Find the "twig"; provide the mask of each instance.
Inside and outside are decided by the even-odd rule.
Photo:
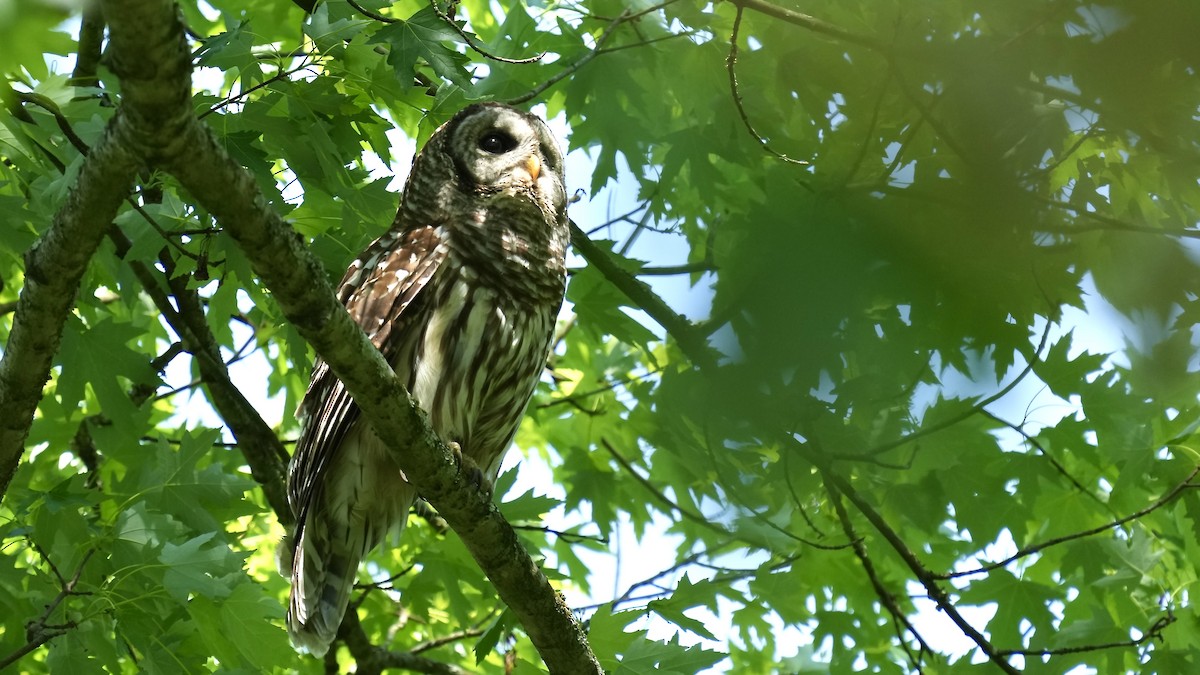
[[[1138,511],[1100,526],[1050,539],[1021,549],[1003,560],[987,564],[974,569],[946,574],[934,575],[935,578],[946,580],[986,573],[1004,567],[1017,560],[1040,552],[1050,547],[1071,541],[1100,534],[1141,518],[1171,502],[1187,488],[1200,488],[1200,484],[1190,482],[1200,473],[1200,465],[1197,465],[1185,479],[1165,495],[1148,506]]]
[[[626,17],[625,21],[633,21],[642,17],[648,14],[656,12],[678,1],[679,0],[665,0],[665,1],[648,7],[635,13],[630,14]],[[606,22],[614,20],[612,17],[609,17],[581,12],[582,15],[592,19]]]
[[[462,37],[465,43],[469,48],[488,59],[509,64],[528,64],[537,62],[546,56],[545,50],[533,57],[523,58],[507,58],[494,55],[480,47],[463,28],[456,23],[453,18],[445,13],[438,4],[438,0],[430,0],[430,4],[437,16],[446,23]],[[509,11],[524,11],[519,7],[512,7]]]
[[[730,496],[757,522],[767,528],[775,531],[792,540],[809,547],[829,551],[844,549],[852,544],[821,544],[799,536],[772,521],[766,514],[777,509],[769,506],[760,511],[751,505],[749,500],[744,496],[739,485],[740,480],[728,476],[722,468],[721,463],[713,449],[711,443],[706,440],[705,448],[710,460],[711,465],[726,493]]]
[[[1089,490],[1077,479],[1067,471],[1066,467],[1053,456],[1039,441],[1020,426],[1004,419],[986,410],[982,410],[983,415],[1003,425],[1021,435],[1025,442],[1032,446],[1051,463],[1051,465],[1081,493],[1091,498],[1096,504],[1114,514],[1111,504]]]
[[[576,402],[611,391],[617,388],[646,379],[662,371],[661,367],[656,367],[644,373],[614,381],[596,389],[585,392],[557,398],[538,404],[535,408],[542,409],[549,408],[568,403]]]
[[[215,104],[207,110],[199,114],[197,118],[201,119],[241,100],[245,98],[254,92],[286,78],[293,74],[313,67],[316,64],[312,62],[305,62],[300,65],[289,70],[281,70],[271,77],[247,89],[240,91],[237,95],[232,95]]]
[[[342,639],[356,660],[356,672],[360,675],[376,675],[389,668],[398,668],[420,673],[435,675],[469,675],[468,672],[455,666],[419,656],[412,652],[395,652],[374,645],[366,634],[359,620],[356,612],[351,611],[346,613],[339,628],[338,637]]]
[[[624,593],[605,604],[611,604],[614,609],[619,605],[632,598],[636,590],[650,586],[657,586],[658,580],[673,574],[694,563],[706,555],[710,555],[720,547],[691,554],[673,565],[640,581],[631,584]]]
[[[713,262],[706,260],[693,263],[689,263],[667,266],[642,267],[637,271],[636,276],[665,276],[691,274],[699,272],[715,272],[718,268]]]
[[[60,624],[48,624],[49,617],[68,596],[84,594],[75,590],[86,564],[95,552],[95,549],[89,549],[84,555],[71,578],[65,579],[39,546],[34,543],[34,548],[48,565],[60,583],[60,591],[38,617],[25,624],[27,643],[0,661],[0,671],[56,637],[60,636],[77,626],[77,622],[70,620]]]
[[[901,438],[881,445],[861,453],[857,453],[832,456],[839,459],[854,460],[865,460],[909,443],[922,437],[933,434],[955,425],[983,411],[985,407],[1001,399],[1016,387],[1034,368],[1047,342],[1053,324],[1048,318],[1038,345],[1026,366],[1010,383],[996,393],[979,401],[968,410],[940,423],[924,427]]]
[[[357,11],[367,17],[374,20],[385,23],[396,23],[400,21],[399,19],[391,18],[375,12],[364,7],[355,0],[346,0],[349,5]]]
[[[539,85],[522,95],[505,102],[510,105],[520,105],[533,99],[562,80],[570,76],[599,54],[601,49],[619,25],[627,19],[630,11],[626,10],[611,22],[597,39],[595,48],[555,75],[549,78]]]
[[[763,0],[729,0],[739,9],[750,9],[801,27],[816,33],[826,35],[842,41],[861,46],[882,53],[887,53],[889,49],[887,44],[872,37],[855,34],[845,30],[835,25],[806,14],[777,6]]]
[[[586,535],[564,531],[542,526],[524,525],[514,524],[512,529],[517,530],[539,532],[555,536],[565,541],[570,542],[590,541],[602,544],[609,544],[608,538],[601,535]]]
[[[918,673],[921,669],[921,655],[933,652],[922,636],[896,602],[895,596],[884,586],[869,556],[862,538],[857,533],[841,499],[841,493],[826,479],[826,485],[829,491],[830,499],[843,530],[875,591],[877,596],[892,616],[901,643],[908,654],[912,665]],[[907,630],[920,645],[920,651],[916,656],[911,653],[903,636],[903,630]]]
[[[766,152],[788,163],[800,165],[809,165],[807,161],[794,159],[773,149],[765,138],[755,130],[744,107],[736,75],[736,65],[738,53],[738,43],[739,33],[743,12],[743,7],[735,2],[736,12],[730,40],[730,50],[726,60],[726,66],[732,96],[737,112],[749,134],[755,139]]]
[[[1047,657],[1090,652],[1118,648],[1123,648],[1139,646],[1152,640],[1163,640],[1163,631],[1177,620],[1169,605],[1165,615],[1157,619],[1143,634],[1140,638],[1123,641],[1055,648],[1038,649],[1002,650],[998,653],[1003,656],[1021,655],[1022,656]]]
[[[1002,656],[985,636],[972,626],[957,609],[947,593],[937,583],[936,577],[914,554],[880,514],[856,492],[849,483],[820,463],[821,459],[817,457],[809,457],[820,467],[829,485],[848,498],[892,547],[924,587],[939,609],[945,613],[964,635],[971,639],[996,666],[1009,675],[1018,675],[1019,671]]]
[[[680,505],[668,497],[648,480],[635,470],[632,465],[621,453],[616,450],[606,438],[601,438],[600,443],[621,466],[630,475],[659,501],[670,509],[677,512],[685,518],[705,528],[729,537],[731,533],[701,514],[690,510]]]
[[[473,627],[457,631],[438,638],[434,638],[414,645],[409,650],[411,654],[416,654],[469,638],[481,636],[486,631],[482,626],[496,616],[498,609],[492,611],[481,620],[475,623]]]
[[[67,139],[81,154],[86,156],[89,151],[89,147],[74,131],[69,122],[57,104],[51,99],[40,94],[29,92],[18,92],[17,95],[20,100],[26,103],[30,103],[42,108],[53,116],[59,128]]]

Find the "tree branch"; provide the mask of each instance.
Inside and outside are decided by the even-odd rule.
[[[251,176],[227,155],[209,129],[191,115],[189,55],[174,3],[164,0],[107,0],[104,4],[118,76],[138,78],[139,74],[131,65],[141,53],[136,43],[168,44],[168,52],[152,62],[180,65],[154,98],[134,95],[123,102],[145,139],[157,139],[157,144],[138,147],[157,166],[173,174],[235,239],[288,318],[338,376],[381,438],[393,439],[397,459],[408,478],[450,524],[521,623],[552,673],[600,673],[600,667],[587,644],[586,636],[563,601],[546,580],[496,506],[460,470],[449,449],[429,427],[425,414],[415,405],[390,367],[335,297],[324,268],[306,248],[303,240],[266,202]],[[171,107],[157,115],[157,107],[143,113],[140,107],[170,101]]]
[[[539,85],[522,95],[505,102],[510,105],[518,105],[528,102],[562,80],[570,76],[591,60],[601,53],[602,48],[618,26],[629,18],[629,11],[627,10],[612,21],[596,40],[594,49],[577,60],[552,77],[548,78]]]
[[[631,300],[636,306],[645,311],[665,329],[692,363],[702,368],[715,366],[715,360],[705,339],[687,319],[674,311],[643,282],[623,270],[612,260],[611,255],[592,242],[572,220],[570,227],[572,244],[582,257]]]
[[[1167,505],[1181,494],[1185,489],[1200,488],[1200,484],[1191,482],[1200,474],[1200,465],[1197,465],[1186,478],[1166,494],[1146,507],[1128,515],[1087,530],[1080,531],[1049,539],[1021,549],[1006,558],[997,562],[985,564],[973,569],[935,576],[940,579],[950,579],[983,574],[1004,567],[1017,560],[1040,552],[1050,547],[1071,541],[1096,535],[1114,529],[1132,521],[1137,520]]]
[[[95,549],[89,549],[84,555],[71,578],[66,580],[40,546],[32,544],[60,582],[60,591],[37,618],[26,623],[26,634],[27,642],[15,651],[4,658],[0,658],[0,670],[2,670],[56,637],[60,636],[77,625],[75,621],[68,621],[62,624],[50,625],[48,621],[51,614],[68,596],[86,594],[75,590],[85,565],[95,552]]]
[[[854,551],[878,598],[891,615],[897,629],[899,641],[909,655],[911,663],[916,671],[920,673],[922,662],[921,655],[933,652],[922,636],[899,606],[894,595],[884,585],[870,558],[862,538],[857,534],[849,515],[841,499],[841,494],[832,484],[827,483],[830,499],[844,533],[849,540]],[[920,650],[918,654],[913,655],[904,640],[903,631],[909,632],[918,643]]]
[[[420,673],[435,675],[469,675],[467,672],[455,666],[419,656],[413,652],[399,652],[387,650],[371,643],[355,613],[349,611],[339,627],[338,635],[346,644],[356,661],[356,674],[361,675],[374,675],[382,672],[388,668],[398,668]]]
[[[267,500],[283,525],[289,526],[295,519],[287,502],[285,482],[288,454],[273,431],[232,381],[214,336],[206,321],[197,293],[187,287],[186,278],[173,276],[174,262],[164,250],[160,257],[167,283],[179,306],[177,311],[161,286],[158,276],[149,266],[138,260],[126,261],[159,311],[195,359],[212,404],[232,433],[251,470],[252,476],[262,487]],[[121,233],[114,230],[111,236],[119,256],[125,257],[132,243]]]
[[[480,47],[471,37],[462,26],[455,22],[454,18],[443,11],[436,0],[430,0],[430,5],[437,16],[460,35],[468,47],[485,58],[500,62],[512,64],[526,64],[535,63],[545,57],[547,52],[543,51],[533,57],[521,58],[507,58],[494,55]],[[454,0],[450,3],[453,8],[458,2]],[[520,8],[515,11],[524,11]]]
[[[944,612],[959,629],[966,636],[1003,672],[1014,675],[1019,673],[983,634],[969,623],[956,608],[948,593],[939,586],[934,575],[916,556],[876,510],[844,479],[821,464],[816,464],[821,470],[828,486],[846,497],[866,518],[891,546],[922,585],[940,610]],[[819,458],[809,456],[812,461],[821,462]]]
[[[778,6],[762,0],[730,0],[732,4],[739,8],[750,9],[763,14],[777,18],[819,34],[829,36],[841,41],[865,47],[878,52],[888,52],[888,44],[874,38],[849,32],[835,25],[806,14]]]
[[[736,74],[736,67],[739,50],[738,44],[740,27],[743,15],[743,7],[738,4],[730,38],[730,49],[726,59],[726,66],[732,99],[739,116],[748,132],[766,152],[785,162],[800,165],[809,165],[808,161],[795,159],[777,151],[769,145],[768,141],[754,128],[744,107]]]
[[[25,441],[60,341],[67,313],[73,305],[82,276],[142,164],[134,149],[156,139],[140,128],[140,120],[160,118],[164,104],[153,91],[176,75],[161,42],[148,33],[133,41],[139,67],[137,76],[130,78],[124,91],[127,97],[140,103],[142,109],[134,115],[121,110],[108,124],[100,140],[85,159],[78,178],[48,231],[25,255],[25,280],[13,319],[13,324],[0,366],[0,498],[4,495],[19,463]]]

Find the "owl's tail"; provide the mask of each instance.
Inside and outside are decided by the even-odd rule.
[[[295,541],[285,541],[280,551],[292,553],[291,561],[281,556],[278,562],[283,575],[291,577],[292,586],[286,620],[289,634],[294,647],[322,657],[335,638],[349,602],[360,561],[391,532],[397,536],[403,531],[407,513],[415,495],[406,484],[401,484],[387,499],[373,502],[382,509],[364,512],[351,508],[344,502],[326,504],[327,508],[311,510]]]
[[[292,560],[280,559],[281,574],[291,577],[292,586],[286,620],[291,642],[298,648],[318,656],[323,656],[334,639],[349,602],[359,563],[366,553],[376,542],[368,540],[363,524],[321,522],[309,518],[296,541],[287,541],[282,548],[292,550]]]

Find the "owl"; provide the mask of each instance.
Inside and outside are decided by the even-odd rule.
[[[468,106],[438,129],[414,160],[393,226],[350,265],[339,287],[338,297],[402,380],[441,438],[481,471],[490,488],[546,362],[565,285],[565,250],[569,238],[562,152],[547,125],[538,117],[501,104],[484,103]],[[402,531],[417,493],[393,458],[394,449],[377,436],[337,377],[319,359],[299,411],[304,423],[288,473],[288,499],[298,524],[279,549],[280,572],[293,583],[286,623],[296,647],[318,655],[325,654],[345,613],[360,560],[391,533]]]

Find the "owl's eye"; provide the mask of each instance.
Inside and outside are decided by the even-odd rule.
[[[517,141],[509,134],[505,132],[497,130],[493,130],[483,135],[479,140],[478,147],[482,150],[488,153],[498,155],[511,151],[517,147]]]

